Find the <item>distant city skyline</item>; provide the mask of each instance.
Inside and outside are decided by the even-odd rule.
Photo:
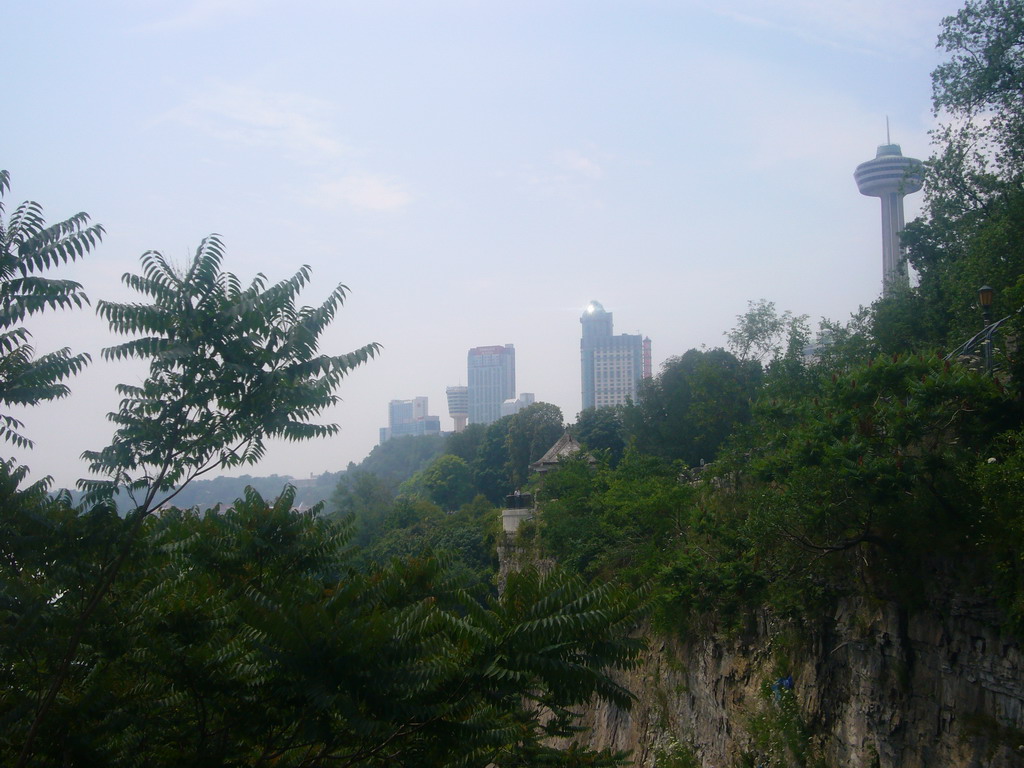
[[[466,350],[482,344],[514,342],[518,383],[574,421],[581,406],[579,313],[595,297],[615,312],[616,331],[654,339],[653,367],[692,348],[720,346],[749,301],[769,299],[781,310],[841,321],[879,296],[879,208],[859,195],[850,173],[885,139],[886,114],[906,157],[929,156],[931,71],[945,56],[935,45],[941,19],[962,7],[962,0],[867,0],[838,4],[785,0],[580,0],[479,3],[462,0],[360,3],[194,0],[133,3],[93,0],[88,3],[6,3],[0,63],[17,84],[7,92],[1,165],[12,173],[6,211],[23,200],[39,200],[50,223],[84,210],[107,230],[102,244],[83,259],[47,275],[81,282],[93,306],[30,317],[34,348],[41,353],[65,347],[92,355],[92,364],[69,381],[69,398],[15,413],[37,447],[0,452],[65,486],[88,474],[80,454],[109,444],[118,383],[139,384],[147,370],[133,361],[104,361],[101,350],[119,341],[93,311],[97,301],[142,301],[120,281],[151,248],[182,266],[203,237],[216,231],[225,243],[224,268],[248,283],[258,272],[274,283],[308,264],[313,275],[299,303],[317,304],[340,282],[349,287],[345,304],[321,339],[324,354],[341,354],[375,341],[381,355],[347,374],[323,420],[342,428],[329,440],[269,443],[263,463],[231,472],[306,477],[361,461],[377,443],[390,401],[426,395],[446,426],[446,386],[466,385]],[[913,219],[925,197],[905,197],[905,220]]]

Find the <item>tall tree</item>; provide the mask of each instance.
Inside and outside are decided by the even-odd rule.
[[[639,450],[670,460],[681,460],[690,466],[713,460],[722,444],[734,429],[749,420],[751,401],[762,378],[761,364],[751,361],[743,362],[724,349],[700,350],[692,349],[681,356],[667,360],[658,376],[642,383],[638,402],[625,410],[626,431],[634,437]]]
[[[741,361],[755,361],[766,367],[792,349],[802,340],[806,343],[806,331],[801,328],[806,324],[807,316],[794,317],[791,311],[777,312],[774,302],[763,299],[748,302],[748,310],[743,314],[737,316],[737,325],[726,334],[730,351]]]
[[[89,301],[78,282],[42,277],[41,273],[81,257],[99,242],[103,234],[102,226],[89,223],[89,216],[83,212],[52,225],[46,225],[41,205],[28,200],[17,206],[5,223],[3,197],[9,190],[9,171],[0,170],[0,404],[5,410],[12,405],[31,405],[65,396],[70,392],[64,381],[87,364],[89,357],[86,353],[73,354],[67,347],[38,356],[30,343],[31,335],[22,324],[26,318],[46,310],[80,307]],[[0,413],[0,438],[22,447],[30,446],[31,442],[21,434],[22,422],[7,413]]]
[[[560,408],[550,403],[537,402],[530,405],[512,416],[509,426],[507,438],[508,465],[507,470],[511,487],[515,488],[526,483],[529,473],[529,465],[542,457],[561,436],[564,430],[562,413]]]
[[[446,438],[436,435],[409,435],[392,438],[375,446],[357,467],[353,466],[354,471],[373,474],[390,484],[393,489],[419,471],[444,452],[447,444]]]
[[[941,124],[933,133],[933,154],[927,163],[926,202],[921,220],[909,224],[903,236],[911,263],[920,276],[919,301],[914,314],[924,317],[936,340],[951,349],[980,330],[982,318],[977,305],[977,289],[985,283],[995,289],[994,319],[1015,313],[1024,303],[1024,260],[1020,256],[1020,243],[1024,235],[1024,4],[1021,0],[971,0],[956,14],[943,20],[938,44],[950,57],[933,71],[933,109]],[[999,348],[1017,374],[1024,372],[1011,344]],[[1019,316],[1010,321],[1009,335],[1018,335],[1024,328]]]
[[[32,759],[40,736],[59,701],[74,693],[68,682],[83,668],[78,655],[96,616],[109,609],[109,597],[120,572],[134,556],[135,545],[151,512],[170,501],[185,483],[213,469],[253,463],[262,456],[267,436],[298,440],[334,434],[338,426],[310,422],[336,401],[335,391],[344,375],[376,354],[379,346],[370,344],[348,354],[329,356],[317,354],[317,342],[344,299],[346,288],[339,285],[319,308],[298,307],[295,300],[311,274],[306,266],[290,279],[268,286],[262,274],[245,290],[235,276],[222,270],[223,248],[217,236],[205,238],[190,265],[179,272],[155,251],[143,255],[143,275],[125,274],[124,282],[150,299],[152,303],[100,303],[98,310],[114,331],[139,337],[103,351],[106,358],[136,357],[150,361],[149,377],[140,385],[120,385],[121,408],[109,417],[118,426],[110,446],[85,455],[93,471],[107,479],[82,481],[88,503],[96,505],[87,519],[102,520],[104,536],[89,578],[59,602],[70,606],[66,632],[57,634],[63,649],[57,660],[44,671],[15,766],[26,766]],[[115,493],[124,489],[131,503],[123,519],[110,514]],[[29,605],[20,607],[30,612],[41,607]]]
[[[508,437],[512,416],[505,416],[487,426],[482,439],[479,444],[471,466],[477,489],[493,503],[500,504],[506,495],[515,489],[507,474],[508,454]]]
[[[445,452],[459,457],[468,462],[472,462],[487,432],[487,425],[477,424],[468,424],[462,432],[449,434],[445,440]]]
[[[606,406],[599,408],[586,408],[577,415],[577,420],[572,429],[574,435],[585,449],[591,452],[601,451],[606,453],[611,465],[615,466],[622,457],[626,447],[623,420],[623,406]]]
[[[345,374],[374,356],[380,347],[373,343],[346,354],[329,356],[317,353],[319,338],[345,299],[347,287],[339,284],[320,307],[298,307],[295,300],[310,278],[311,270],[305,265],[292,278],[269,286],[261,274],[244,290],[235,275],[222,271],[223,245],[214,234],[204,239],[186,270],[177,270],[157,251],[142,256],[143,275],[125,274],[122,282],[152,300],[150,304],[99,302],[98,311],[116,333],[139,336],[102,352],[107,359],[137,358],[150,361],[149,376],[141,386],[120,385],[121,408],[109,417],[118,426],[110,446],[85,455],[93,472],[110,479],[85,482],[84,487],[99,494],[124,486],[132,497],[135,511],[146,514],[174,494],[169,490],[216,468],[253,464],[264,455],[266,437],[300,440],[334,435],[339,426],[311,422],[338,399],[336,390]]]
[[[471,500],[475,494],[470,467],[464,460],[458,457],[447,454],[439,457],[420,473],[422,477],[420,482],[429,499],[446,511],[452,512]]]
[[[382,532],[385,520],[392,508],[394,500],[394,492],[390,484],[373,473],[350,469],[341,476],[328,504],[330,512],[342,519],[352,516],[354,529],[353,544],[365,545]]]
[[[930,164],[930,201],[944,200],[957,203],[961,210],[968,211],[985,205],[992,196],[1000,194],[1005,183],[1020,179],[1024,171],[1024,4],[1020,0],[968,0],[959,12],[943,20],[937,45],[950,56],[932,72],[934,113],[945,119],[936,134],[938,152]]]
[[[506,495],[527,482],[529,474],[529,464],[542,457],[563,433],[563,417],[560,409],[553,404],[538,402],[488,425],[478,445],[471,465],[477,489],[493,503],[501,503]]]

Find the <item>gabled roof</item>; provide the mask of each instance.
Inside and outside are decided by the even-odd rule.
[[[560,458],[571,456],[582,451],[582,447],[567,429],[556,443],[537,461],[529,465],[530,470],[543,473],[558,465]],[[587,453],[586,460],[591,464],[596,464],[596,460]]]

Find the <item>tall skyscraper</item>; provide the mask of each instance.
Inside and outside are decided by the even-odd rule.
[[[468,353],[468,420],[470,424],[489,424],[501,418],[501,406],[504,401],[515,397],[515,351],[512,343],[501,346],[487,346],[470,349]]]
[[[908,285],[908,275],[900,241],[900,234],[904,227],[903,196],[921,190],[923,179],[923,167],[921,161],[903,156],[899,144],[886,144],[878,147],[875,159],[859,164],[854,175],[861,195],[881,197],[883,277],[883,295],[888,295],[894,286]]]
[[[599,302],[591,300],[580,319],[582,326],[581,351],[582,409],[624,404],[629,400],[636,400],[641,378],[651,378],[651,362],[650,339],[636,335],[627,334],[613,335],[612,313],[606,311]]]
[[[468,386],[450,386],[446,388],[449,415],[454,420],[454,432],[458,433],[463,431],[467,424],[469,411]]]

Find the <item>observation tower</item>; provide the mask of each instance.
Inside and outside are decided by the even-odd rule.
[[[889,143],[878,147],[876,157],[857,166],[854,176],[861,194],[881,198],[883,273],[883,296],[888,295],[892,286],[908,284],[908,276],[900,242],[900,234],[904,227],[903,196],[921,190],[923,179],[923,167],[920,160],[902,156],[900,145]]]

